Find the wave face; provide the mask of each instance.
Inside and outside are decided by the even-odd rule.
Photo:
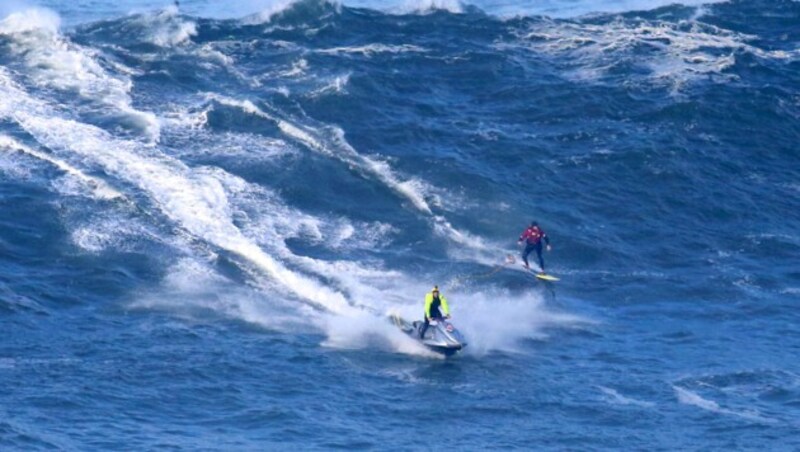
[[[797,363],[800,230],[800,3],[791,0],[669,3],[664,1],[396,2],[254,1],[223,8],[216,2],[186,1],[177,6],[146,0],[94,8],[52,0],[35,7],[4,4],[0,9],[0,308],[2,316],[0,446],[13,449],[288,448],[439,448],[645,449],[800,448],[800,368]],[[385,320],[389,312],[419,318],[424,294],[437,283],[448,295],[455,321],[471,342],[462,356],[444,362],[400,333]],[[545,286],[506,260],[521,229],[534,218],[544,226],[554,243],[546,264],[562,281]]]

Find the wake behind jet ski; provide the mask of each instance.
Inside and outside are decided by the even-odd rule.
[[[462,349],[466,344],[465,340],[458,330],[448,321],[449,315],[449,309],[446,298],[440,294],[438,286],[434,286],[433,290],[426,295],[424,321],[409,322],[396,315],[391,316],[393,321],[403,332],[418,340],[431,349],[449,356]]]

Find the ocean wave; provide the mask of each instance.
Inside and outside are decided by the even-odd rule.
[[[31,8],[26,10],[11,12],[0,21],[0,34],[10,35],[44,31],[54,34],[58,33],[61,24],[61,20],[58,14],[51,10],[44,8]]]
[[[173,5],[163,9],[135,14],[84,25],[77,28],[80,33],[94,36],[127,47],[139,45],[149,46],[148,50],[162,50],[187,45],[192,43],[191,39],[198,34],[197,23],[180,14],[179,8]]]
[[[41,314],[47,314],[48,310],[34,299],[30,297],[15,291],[0,280],[0,311],[29,312],[35,312]],[[12,358],[0,358],[0,370],[14,368],[19,364],[18,361]]]
[[[617,14],[636,11],[646,11],[674,5],[681,5],[695,7],[727,2],[729,0],[684,0],[680,1],[666,0],[556,0],[508,2],[489,0],[474,0],[470,1],[452,0],[347,0],[341,1],[319,0],[275,0],[260,11],[247,17],[247,23],[267,23],[292,10],[297,14],[307,14],[321,11],[339,13],[343,7],[368,9],[386,14],[399,15],[419,14],[424,15],[439,11],[454,14],[466,14],[472,12],[478,12],[505,19],[509,18],[543,16],[558,18],[572,18],[596,14]],[[216,17],[234,17],[219,10],[205,9],[202,13]]]
[[[267,304],[264,299],[264,294],[259,287],[249,287],[227,277],[215,269],[211,262],[195,257],[184,256],[179,259],[167,269],[164,278],[158,286],[149,288],[146,292],[137,297],[129,306],[135,309],[165,311],[183,318],[207,318],[211,316],[222,317],[250,323],[265,329],[289,333],[308,324],[307,317],[316,315],[315,311],[307,306],[294,306],[286,300],[271,298]]]
[[[217,94],[209,93],[207,98],[216,102],[241,109],[249,114],[266,119],[276,124],[284,135],[313,151],[340,161],[366,176],[372,177],[409,202],[420,213],[427,217],[433,231],[453,245],[451,252],[455,258],[494,266],[505,254],[501,246],[489,243],[468,231],[456,228],[446,216],[434,213],[433,207],[429,200],[435,198],[434,193],[435,189],[419,179],[414,178],[402,179],[387,162],[359,154],[346,140],[342,128],[330,125],[307,126],[298,122],[286,120],[263,110],[248,100],[238,100]]]
[[[404,0],[403,3],[390,6],[385,3],[374,3],[373,6],[395,14],[409,14],[414,13],[421,14],[425,14],[437,11],[444,11],[455,14],[459,14],[464,13],[465,9],[464,3],[459,0]]]
[[[269,2],[268,6],[257,12],[244,17],[241,21],[247,25],[253,25],[279,23],[283,25],[286,24],[301,23],[311,19],[316,19],[323,18],[332,14],[337,14],[341,13],[341,3],[337,1],[321,0],[276,0]]]
[[[478,12],[504,19],[522,17],[546,16],[556,18],[573,18],[595,14],[619,14],[638,11],[646,11],[676,5],[695,6],[702,15],[702,6],[728,2],[728,0],[526,0],[513,2],[497,0],[321,0],[260,0],[222,4],[211,2],[181,2],[180,13],[214,19],[236,19],[247,25],[271,24],[285,22],[297,22],[306,19],[340,13],[343,8],[363,8],[384,14],[401,15],[417,14],[424,15],[438,11],[453,14],[466,14]],[[97,8],[82,5],[69,9],[75,15],[68,18],[70,24],[100,20],[131,14],[129,3],[119,3]],[[169,2],[153,2],[150,7],[159,7]],[[178,11],[176,7],[170,6],[159,11]],[[143,7],[133,9],[140,14]],[[0,5],[0,15],[5,10]]]
[[[95,127],[59,117],[57,111],[8,82],[3,84],[5,98],[13,99],[16,107],[12,115],[10,103],[0,104],[0,111],[6,118],[11,118],[41,143],[62,153],[74,154],[91,161],[113,176],[144,191],[163,214],[191,236],[243,259],[245,272],[254,274],[255,281],[259,281],[258,272],[266,272],[278,286],[257,282],[258,287],[270,292],[277,288],[280,292],[293,294],[315,305],[340,314],[353,313],[351,303],[367,307],[361,303],[375,287],[363,284],[358,278],[386,278],[387,272],[372,272],[355,263],[341,262],[324,262],[292,253],[284,243],[289,237],[306,235],[309,230],[312,236],[329,246],[341,248],[356,240],[359,247],[367,243],[377,244],[392,230],[388,225],[364,224],[370,232],[365,235],[356,232],[356,226],[345,219],[323,226],[330,231],[323,231],[321,221],[285,206],[266,190],[253,188],[242,180],[219,169],[201,167],[193,169],[158,152],[135,142],[118,139]],[[99,252],[125,238],[113,220],[98,223],[93,227],[76,229],[73,235],[74,242],[90,252]],[[337,290],[289,268],[287,264],[338,282],[351,294],[347,297]],[[279,259],[263,251],[262,247],[271,250]],[[255,106],[244,103],[243,107],[258,111]],[[241,214],[247,215],[248,220],[242,223]]]
[[[197,35],[197,27],[194,22],[184,19],[178,15],[178,9],[175,5],[167,8],[156,14],[152,15],[142,15],[130,21],[142,27],[142,29],[147,31],[142,36],[143,41],[151,43],[160,47],[171,47],[184,44],[190,41],[193,36]]]
[[[724,3],[730,0],[596,0],[541,0],[539,1],[529,1],[517,2],[511,5],[504,2],[498,2],[496,8],[484,7],[488,12],[503,17],[519,17],[546,16],[554,18],[575,18],[583,16],[607,14],[618,14],[639,11],[648,11],[670,6],[679,5],[694,7],[700,7],[717,3]],[[483,2],[476,2],[477,7],[482,7]]]
[[[553,63],[565,68],[576,81],[631,83],[627,80],[619,80],[622,73],[627,78],[644,70],[643,83],[669,85],[677,92],[688,82],[699,80],[727,83],[739,77],[729,70],[736,64],[739,54],[745,52],[766,60],[793,60],[800,54],[795,51],[761,49],[753,44],[757,36],[729,30],[693,19],[670,21],[635,18],[616,17],[599,21],[568,21],[538,20],[514,32],[519,40],[495,44],[499,50],[508,50],[518,47],[554,57]]]
[[[29,9],[10,15],[0,23],[0,37],[6,36],[7,42],[0,41],[0,48],[4,47],[12,58],[8,63],[10,68],[15,68],[29,81],[43,88],[54,89],[78,94],[82,98],[111,109],[94,108],[86,109],[79,103],[75,106],[80,110],[97,114],[140,133],[152,141],[157,141],[159,136],[159,123],[153,114],[133,108],[130,93],[133,84],[127,74],[112,74],[102,66],[100,53],[95,49],[80,46],[61,34],[58,28],[58,16],[49,10]]]
[[[294,294],[304,300],[337,312],[347,312],[351,307],[344,296],[306,276],[293,272],[245,237],[232,220],[227,196],[219,180],[193,171],[180,162],[149,150],[141,155],[142,144],[115,138],[99,128],[60,117],[45,103],[0,80],[3,98],[14,101],[13,116],[9,102],[0,103],[0,114],[10,117],[41,143],[52,149],[59,149],[91,159],[111,174],[139,187],[149,195],[164,215],[198,238],[239,256],[270,276],[284,293]]]
[[[539,53],[556,57],[561,65],[574,66],[568,69],[576,80],[597,81],[608,79],[616,83],[615,68],[625,64],[643,67],[647,71],[646,80],[650,83],[664,82],[677,86],[690,80],[701,78],[707,81],[709,73],[719,76],[723,82],[733,77],[723,72],[735,63],[734,51],[745,47],[748,36],[691,21],[673,22],[620,19],[601,24],[552,21],[547,20],[538,22],[527,30],[523,30],[515,44],[499,44],[501,49],[509,45],[520,45]]]
[[[344,138],[344,132],[339,128],[327,125],[324,136],[319,133],[319,129],[313,130],[298,123],[288,121],[266,112],[259,108],[249,100],[238,100],[216,94],[209,94],[208,98],[227,105],[239,108],[250,114],[275,122],[282,133],[312,150],[337,159],[356,168],[361,172],[374,177],[408,200],[421,212],[431,214],[432,210],[425,199],[424,184],[413,179],[403,181],[397,177],[388,164],[373,158],[363,156],[354,150]]]

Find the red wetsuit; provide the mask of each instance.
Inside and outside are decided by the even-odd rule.
[[[548,245],[549,243],[549,239],[546,234],[542,229],[537,226],[531,226],[524,230],[519,239],[519,241],[526,240],[528,244],[535,245],[540,242],[543,238]]]
[[[520,236],[519,241],[526,240],[526,246],[522,253],[522,258],[527,268],[528,266],[528,256],[531,251],[536,251],[541,270],[544,271],[544,263],[542,255],[542,239],[549,246],[550,243],[549,238],[545,232],[538,226],[529,226]]]

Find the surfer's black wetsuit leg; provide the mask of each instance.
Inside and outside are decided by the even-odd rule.
[[[424,321],[420,329],[420,331],[419,335],[420,339],[423,339],[426,332],[429,326],[429,322],[428,318],[424,315]]]
[[[544,268],[544,263],[542,253],[542,242],[540,241],[535,245],[535,249],[538,259],[540,267],[542,272],[544,272],[545,266]]]
[[[533,251],[536,247],[536,245],[534,244],[527,243],[522,253],[522,258],[524,262],[526,267],[529,267],[528,256],[532,250]]]

